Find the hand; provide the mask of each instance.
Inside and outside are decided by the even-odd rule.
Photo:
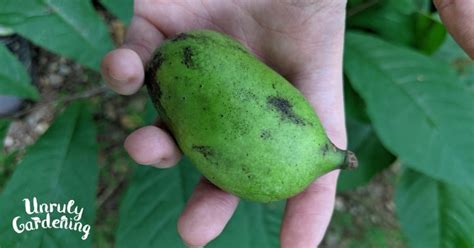
[[[466,52],[470,57],[474,59],[474,2],[471,0],[434,0],[434,4],[435,4],[440,14],[441,18],[446,26],[448,30],[454,38]]]
[[[234,0],[230,1],[212,0],[184,0],[180,1],[154,0],[135,0],[134,16],[127,33],[126,41],[122,48],[110,52],[104,59],[102,65],[103,76],[113,90],[121,94],[127,95],[135,93],[142,85],[144,76],[144,67],[152,53],[162,40],[178,33],[195,29],[213,29],[230,35],[239,40],[258,56],[263,61],[283,75],[299,89],[313,106],[333,143],[342,148],[346,148],[346,138],[342,86],[342,58],[346,0]],[[315,247],[321,242],[330,220],[333,211],[338,171],[334,171],[314,181],[304,192],[288,200],[281,230],[281,247]],[[218,236],[232,215],[238,203],[237,197],[222,191],[204,179],[198,184],[178,222],[178,230],[184,242],[193,247],[203,246]],[[135,131],[125,141],[125,148],[133,159],[138,163],[152,165],[161,168],[173,166],[179,161],[180,152],[170,135],[163,130],[153,126],[148,126]]]

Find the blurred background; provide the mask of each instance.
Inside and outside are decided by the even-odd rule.
[[[0,149],[0,247],[30,247],[42,244],[49,247],[184,247],[176,233],[176,219],[200,176],[186,158],[174,169],[162,170],[139,166],[129,159],[122,145],[128,133],[154,120],[156,114],[144,89],[132,96],[120,96],[105,87],[98,70],[101,58],[108,51],[122,43],[133,9],[133,0],[67,1],[5,1],[0,1],[0,113]],[[345,67],[345,90],[349,147],[359,156],[360,166],[356,171],[343,172],[339,183],[334,215],[322,247],[474,247],[474,226],[473,177],[474,125],[474,65],[447,33],[430,1],[418,0],[350,0],[348,4]],[[10,216],[17,215],[15,209],[22,208],[21,199],[33,195],[52,200],[75,199],[87,209],[96,210],[84,218],[93,225],[91,237],[83,243],[78,241],[78,234],[70,231],[38,230],[31,234],[19,236],[11,232]],[[284,203],[259,204],[242,202],[224,233],[208,247],[278,247],[278,234]],[[370,93],[380,93],[380,98],[374,97]],[[423,154],[436,154],[428,158]]]

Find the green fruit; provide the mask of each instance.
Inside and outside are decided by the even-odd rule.
[[[262,202],[284,199],[303,191],[315,178],[337,168],[353,167],[357,163],[355,157],[351,152],[340,150],[329,141],[313,109],[300,92],[281,76],[256,58],[239,43],[227,36],[204,29],[181,34],[164,42],[155,52],[153,58],[147,67],[145,81],[150,95],[159,113],[181,149],[190,159],[207,179],[222,189],[245,199]]]

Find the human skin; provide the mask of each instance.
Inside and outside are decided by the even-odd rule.
[[[474,59],[474,14],[474,1],[470,0],[435,0],[433,1],[436,6],[440,14],[442,20],[446,27],[449,32],[457,42],[466,52],[470,57]]]
[[[347,145],[343,103],[342,82],[342,59],[346,0],[340,0],[185,0],[175,1],[169,0],[135,0],[134,15],[122,47],[112,51],[105,56],[101,66],[103,75],[109,86],[119,94],[128,95],[135,93],[143,86],[144,66],[150,58],[152,53],[162,40],[181,32],[203,28],[216,30],[230,35],[239,40],[263,61],[283,75],[299,89],[311,104],[318,115],[331,141],[340,148],[345,149]],[[286,206],[280,237],[282,247],[316,247],[321,242],[330,220],[333,211],[338,171],[334,171],[317,179],[303,192],[289,199]],[[238,198],[219,189],[203,178],[196,188],[178,222],[178,230],[184,242],[191,247],[201,247],[219,235],[232,215],[238,203]],[[124,146],[129,154],[136,162],[163,168],[174,166],[182,155],[168,132],[155,126],[147,126],[134,131],[126,140]],[[462,30],[463,24],[473,23],[474,3],[469,0],[440,0],[435,1],[448,28],[456,39],[473,58],[474,54],[474,29]],[[453,18],[461,15],[465,18]]]

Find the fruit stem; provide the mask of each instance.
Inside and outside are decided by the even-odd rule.
[[[344,162],[339,166],[339,169],[353,169],[357,167],[358,165],[358,161],[356,155],[352,152],[348,150],[347,149],[345,156]]]

